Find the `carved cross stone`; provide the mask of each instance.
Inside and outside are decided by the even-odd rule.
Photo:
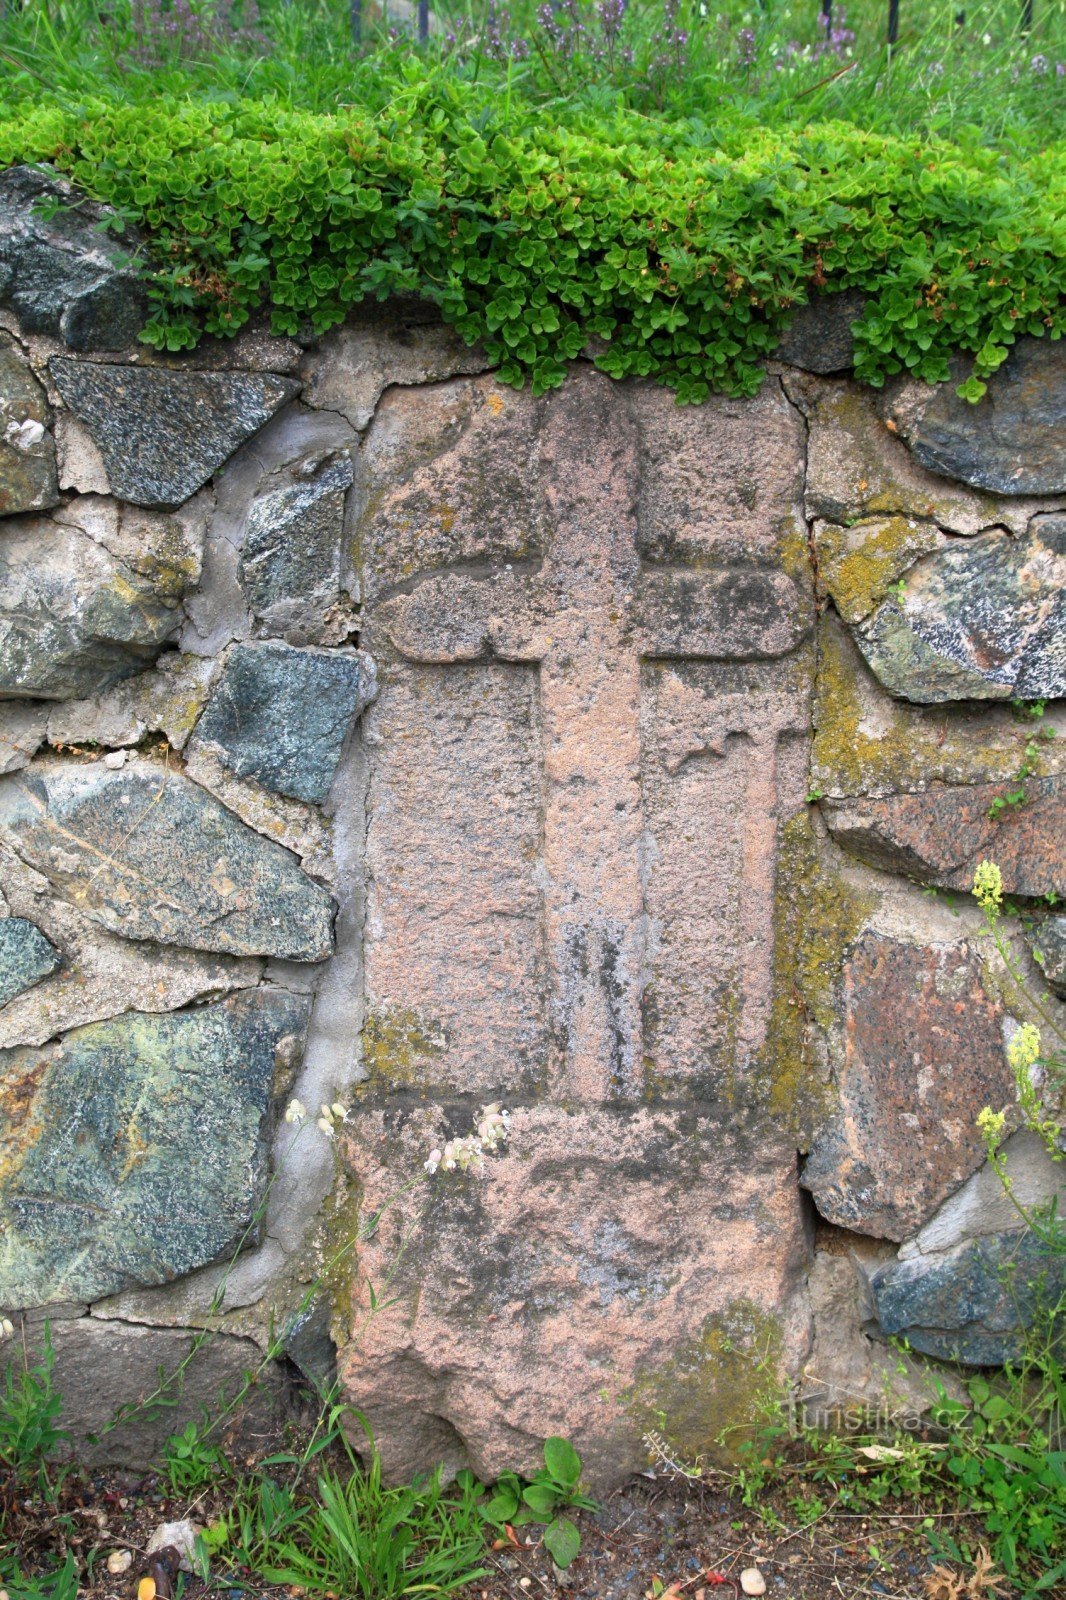
[[[366,436],[357,473],[358,548],[368,647],[380,664],[380,696],[364,721],[367,766],[364,1060],[368,1076],[344,1138],[362,1209],[382,1215],[361,1251],[342,1375],[347,1398],[368,1416],[388,1471],[401,1476],[441,1460],[491,1480],[508,1467],[532,1470],[548,1432],[573,1438],[594,1481],[617,1482],[646,1458],[641,1435],[669,1409],[671,1437],[691,1455],[705,1451],[746,1389],[743,1370],[719,1369],[718,1350],[777,1350],[795,1365],[807,1325],[795,1309],[808,1258],[793,1142],[755,1082],[768,1054],[778,827],[804,799],[812,589],[801,509],[803,425],[773,382],[758,398],[684,410],[655,388],[616,384],[580,367],[551,397],[517,396],[482,378],[386,395]],[[431,1148],[470,1130],[480,1105],[492,1099],[512,1111],[510,1138],[477,1175],[439,1174],[430,1193],[410,1181]],[[390,1286],[386,1309],[372,1310],[367,1284]]]

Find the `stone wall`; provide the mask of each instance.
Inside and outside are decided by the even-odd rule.
[[[1014,1098],[1004,1045],[1025,1015],[966,895],[976,861],[992,856],[1026,918],[1009,926],[1037,993],[1065,986],[1066,920],[1049,909],[1066,888],[1061,703],[1066,683],[1066,359],[1060,344],[1020,344],[976,408],[914,383],[875,394],[850,381],[847,320],[832,303],[801,314],[757,396],[684,409],[652,385],[616,384],[579,362],[562,389],[539,399],[507,389],[419,307],[388,309],[305,345],[252,332],[171,360],[130,344],[141,292],[82,213],[43,223],[29,207],[44,179],[8,173],[0,225],[0,1166],[0,1306],[36,1345],[49,1322],[71,1423],[82,1440],[183,1360],[199,1327],[219,1330],[189,1364],[179,1406],[103,1432],[97,1458],[138,1461],[281,1337],[287,1356],[255,1385],[257,1413],[286,1405],[291,1370],[340,1385],[373,1424],[389,1472],[468,1464],[485,1477],[532,1464],[545,1434],[573,1437],[600,1486],[644,1463],[649,1428],[704,1454],[775,1374],[827,1404],[929,1397],[921,1356],[994,1364],[1015,1351],[1037,1262],[983,1156],[976,1115]],[[508,1140],[478,1171],[424,1173],[424,1162],[495,1101],[511,1113]],[[1054,1193],[1056,1168],[1024,1131],[1008,1147],[1020,1197]],[[331,1139],[314,1124],[318,1106],[348,1106]],[[885,1340],[895,1334],[917,1352],[903,1376]],[[312,1109],[303,1128],[281,1116],[292,1095]],[[998,1269],[1016,1262],[1013,1299]],[[1042,723],[1017,710],[1046,700]]]

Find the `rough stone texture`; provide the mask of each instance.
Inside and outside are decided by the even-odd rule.
[[[47,880],[20,861],[6,846],[0,844],[0,879],[12,915],[24,917],[36,924],[63,955],[63,966],[27,992],[9,1001],[0,1014],[0,1048],[44,1044],[66,1030],[134,1010],[160,1012],[177,1009],[204,997],[216,997],[257,983],[262,975],[262,961],[171,949],[164,956],[156,945],[126,940],[106,931],[82,911],[50,894]]]
[[[1013,1096],[1013,1082],[1003,1053],[998,1022],[1001,1007],[983,989],[980,967],[966,945],[914,946],[873,933],[862,936],[845,966],[842,998],[844,1039],[838,1086],[839,1106],[813,1142],[801,1179],[823,1216],[842,1227],[898,1241],[914,1233],[984,1160],[984,1146],[975,1125],[981,1108],[1006,1104]]]
[[[904,593],[884,601],[873,615],[853,629],[854,635],[874,673],[891,693],[924,704],[961,699],[1048,699],[1066,695],[1066,516],[1035,518],[1025,536],[1016,540],[996,531],[946,548],[914,565],[906,576]]]
[[[157,1469],[165,1439],[194,1422],[201,1424],[205,1412],[217,1416],[221,1397],[230,1398],[241,1388],[245,1373],[262,1367],[262,1351],[252,1340],[222,1333],[203,1342],[185,1368],[183,1364],[193,1351],[194,1333],[101,1321],[87,1315],[57,1319],[53,1308],[50,1317],[50,1335],[55,1358],[54,1381],[63,1402],[58,1424],[71,1436],[56,1451],[94,1467],[113,1466],[125,1471]],[[268,1364],[233,1419],[242,1439],[270,1438],[289,1413],[290,1400],[283,1374]],[[30,1363],[43,1355],[43,1318],[19,1321],[17,1360],[21,1362],[23,1338]],[[162,1409],[152,1406],[135,1409],[157,1391],[161,1373],[171,1376],[183,1368],[183,1379],[168,1390],[169,1405]],[[113,1425],[119,1408],[132,1408],[118,1427]],[[9,1354],[0,1341],[0,1361]]]
[[[791,1313],[808,1254],[792,1164],[774,1143],[738,1147],[722,1119],[676,1110],[543,1106],[516,1111],[508,1148],[474,1176],[439,1175],[429,1206],[421,1190],[399,1196],[362,1251],[351,1341],[340,1358],[347,1399],[368,1417],[389,1475],[400,1478],[430,1460],[471,1467],[488,1481],[505,1469],[533,1471],[545,1435],[562,1432],[579,1448],[588,1478],[598,1489],[623,1480],[647,1459],[640,1437],[646,1427],[663,1428],[686,1455],[713,1450],[717,1430],[744,1415],[762,1359],[794,1361],[806,1338],[806,1320]],[[347,1160],[361,1182],[363,1216],[390,1198],[448,1132],[466,1132],[466,1113],[361,1109],[346,1132]],[[393,1305],[369,1317],[364,1283],[380,1284],[388,1274]],[[404,1252],[398,1248],[408,1228],[414,1232]]]
[[[533,1462],[533,1436],[553,1426],[573,1437],[599,1481],[623,1476],[641,1452],[639,1417],[651,1417],[656,1383],[674,1383],[677,1431],[705,1448],[734,1381],[717,1359],[716,1317],[747,1296],[790,1350],[789,1301],[801,1257],[792,1149],[768,1120],[747,1137],[752,1153],[713,1232],[688,1240],[678,1207],[721,1205],[716,1172],[737,1117],[728,1097],[760,1072],[769,1023],[777,828],[803,800],[812,605],[800,501],[801,423],[775,385],[754,401],[715,401],[688,417],[651,387],[624,391],[584,369],[549,399],[517,397],[486,379],[385,396],[360,457],[360,543],[368,610],[364,640],[380,663],[382,693],[365,720],[370,761],[364,1051],[373,1102],[399,1084],[444,1098],[449,1127],[469,1120],[469,1095],[545,1103],[516,1113],[513,1154],[491,1164],[482,1216],[443,1210],[411,1271],[422,1283],[412,1326],[398,1311],[351,1344],[341,1370],[354,1404],[367,1402],[391,1471],[441,1452],[495,1472],[504,1459]],[[351,1141],[350,1160],[368,1198],[410,1175],[420,1139],[378,1151],[378,1112],[367,1105]],[[720,1251],[750,1262],[727,1287],[718,1280]],[[752,1242],[759,1207],[781,1205],[780,1223]],[[525,1240],[511,1267],[492,1255],[518,1228]],[[598,1148],[613,1150],[611,1183],[598,1176]],[[686,1352],[670,1375],[654,1371],[681,1342]],[[491,1353],[484,1345],[485,1317],[499,1319]],[[648,1111],[647,1099],[701,1109]],[[760,438],[759,477],[751,471],[752,438]],[[367,1252],[371,1279],[384,1257]],[[519,1307],[544,1307],[535,1323]]]
[[[217,747],[221,761],[240,777],[250,777],[270,790],[313,804],[321,804],[328,795],[352,723],[373,697],[375,686],[374,664],[363,652],[296,649],[283,644],[265,643],[233,646],[211,698],[197,726],[196,737]]]
[[[1031,941],[1034,953],[1047,982],[1056,993],[1066,996],[1066,915],[1047,917]]]
[[[137,745],[149,732],[162,732],[173,749],[182,751],[206,702],[217,668],[212,660],[168,650],[157,661],[152,671],[124,680],[106,693],[83,700],[65,701],[48,713],[47,742],[58,748],[86,745],[105,745],[113,749]]]
[[[133,1285],[160,1284],[234,1251],[251,1228],[266,1178],[268,1120],[275,1072],[305,1032],[308,998],[262,987],[214,1005],[164,1016],[136,1013],[76,1030],[44,1050],[15,1049],[0,1057],[0,1092],[10,1112],[0,1140],[0,1213],[5,1221],[0,1249],[0,1303],[22,1307],[73,1300],[88,1301]]]
[[[34,923],[20,917],[11,917],[0,920],[0,1006],[6,1006],[8,1002],[46,977],[60,966],[62,959],[58,950]]]
[[[862,315],[867,300],[861,291],[849,290],[818,297],[797,309],[774,355],[777,360],[797,366],[813,373],[830,374],[850,370],[854,361],[854,340],[852,326]]]
[[[987,1160],[942,1206],[914,1238],[905,1242],[897,1253],[900,1260],[941,1254],[972,1238],[1012,1231],[1020,1221],[1016,1204],[1031,1212],[1047,1206],[1054,1198],[1061,1202],[1066,1191],[1066,1176],[1060,1163],[1054,1161],[1040,1138],[1024,1128],[1010,1135],[1000,1150],[1013,1188],[1009,1196],[996,1169]]]
[[[1066,344],[1059,340],[1023,338],[1013,347],[1002,366],[987,380],[987,394],[975,405],[957,396],[956,385],[967,373],[962,362],[957,363],[951,380],[894,409],[897,423],[916,459],[935,472],[1005,495],[1039,495],[1066,492]]]
[[[820,379],[789,373],[784,378],[786,391],[807,416],[809,427],[808,466],[805,495],[808,515],[844,524],[859,518],[901,515],[931,522],[950,532],[968,536],[997,526],[1021,534],[1034,514],[1062,502],[998,496],[948,480],[922,466],[903,443],[895,418],[880,413],[891,408],[871,391],[851,382]]]
[[[813,529],[820,591],[831,598],[838,613],[849,625],[863,621],[885,599],[918,558],[946,547],[949,541],[934,524],[905,516],[863,519],[847,527],[830,522],[816,521]]]
[[[298,381],[270,374],[177,370],[84,362],[66,357],[52,357],[48,367],[65,404],[86,424],[103,457],[112,494],[141,506],[177,506],[198,490],[244,441],[253,435],[278,409],[300,391]]]
[[[1032,1230],[1014,1229],[969,1241],[941,1255],[913,1257],[880,1270],[871,1281],[877,1321],[884,1336],[905,1338],[913,1349],[944,1359],[978,1366],[1003,1364],[1022,1355],[1025,1327],[1034,1321],[1039,1308],[1052,1309],[1066,1293],[1066,1257],[1049,1252]]]
[[[400,325],[382,327],[350,325],[339,330],[321,349],[306,357],[301,375],[305,386],[305,399],[313,406],[339,412],[359,431],[366,429],[385,390],[392,385],[417,385],[485,371],[489,364],[482,350],[465,346],[453,330],[438,326]]]
[[[328,894],[303,873],[293,855],[255,832],[189,780],[147,760],[134,760],[119,771],[104,766],[51,760],[0,782],[0,829],[17,853],[98,923],[124,936],[241,955],[273,955],[300,961],[320,961],[332,952],[331,903]]]
[[[55,443],[49,429],[51,418],[45,394],[12,340],[0,332],[0,516],[43,509],[53,506],[58,500]]]
[[[33,697],[52,700],[98,693],[144,667],[174,632],[181,620],[168,593],[121,562],[83,529],[38,517],[9,520],[0,531],[0,697]]]
[[[974,868],[982,860],[994,860],[1001,869],[1005,891],[1013,895],[1037,897],[1066,894],[1066,778],[1029,779],[1024,783],[1025,802],[990,815],[992,803],[1020,786],[932,787],[923,795],[903,795],[826,805],[825,812],[831,832],[842,846],[875,867],[904,874],[927,884],[966,891],[972,888]]]
[[[45,740],[47,725],[47,708],[37,703],[0,700],[0,775],[19,770],[27,766]]]
[[[330,642],[325,614],[339,602],[345,498],[353,477],[349,452],[331,452],[306,458],[284,473],[287,480],[258,494],[248,511],[238,577],[250,608],[264,631],[295,644]]]
[[[918,706],[892,698],[880,687],[840,621],[828,610],[819,621],[811,778],[816,789],[830,797],[921,792],[936,784],[1008,784],[1015,789],[1032,729],[1006,706],[961,702],[932,707]],[[1060,704],[1047,707],[1045,722],[1058,736],[1041,746],[1040,769],[1048,777],[1066,771],[1066,709]]]
[[[58,336],[72,350],[118,350],[134,343],[146,317],[146,297],[133,254],[139,247],[138,238],[127,230],[119,241],[113,229],[102,229],[99,222],[115,213],[77,195],[65,181],[45,172],[20,165],[0,172],[0,303],[13,307],[25,332]],[[40,209],[51,210],[60,207],[46,220]]]

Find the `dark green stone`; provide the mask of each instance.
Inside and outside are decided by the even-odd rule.
[[[1066,1257],[1050,1251],[1033,1230],[1018,1229],[976,1239],[945,1255],[914,1257],[894,1263],[875,1274],[871,1283],[878,1322],[885,1335],[905,1338],[913,1348],[925,1354],[970,1365],[1000,1365],[1021,1355],[1026,1331],[1044,1310],[1053,1310],[1066,1296]]]
[[[5,1005],[12,999],[57,969],[61,963],[60,954],[39,928],[27,919],[18,916],[0,920],[0,1006]]]
[[[12,1112],[0,1135],[0,1306],[23,1307],[57,1301],[90,1301],[126,1288],[163,1284],[254,1242],[256,1214],[267,1179],[272,1090],[277,1063],[292,1060],[293,1040],[304,1036],[310,1000],[284,991],[258,988],[217,1004],[166,1015],[135,1013],[72,1031],[53,1047],[0,1052],[0,1095]]]
[[[300,649],[273,642],[235,645],[231,650],[220,680],[197,726],[197,736],[216,746],[224,763],[239,776],[252,778],[272,791],[311,803],[321,803],[328,794],[352,722],[373,697],[374,671],[370,658],[358,652]]]
[[[332,903],[328,892],[305,875],[295,854],[255,831],[196,784],[147,760],[134,761],[117,771],[97,763],[52,760],[0,780],[0,828],[23,859],[98,923],[123,936],[237,955],[270,955],[298,961],[321,961],[332,953]]]
[[[50,359],[49,368],[66,405],[85,423],[101,453],[112,492],[120,498],[143,506],[177,506],[198,490],[244,441],[257,432],[282,405],[299,393],[299,382],[269,373],[181,370],[98,363],[57,356]]]

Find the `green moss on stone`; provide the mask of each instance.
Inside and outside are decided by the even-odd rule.
[[[447,1043],[443,1027],[411,1009],[400,1007],[369,1009],[363,1028],[363,1060],[368,1074],[367,1089],[372,1090],[383,1085],[418,1085],[422,1083],[424,1062],[440,1056]]]
[[[938,549],[943,540],[937,528],[904,516],[893,516],[846,528],[830,523],[820,525],[816,537],[820,576],[840,615],[848,622],[859,622],[888,596],[891,585],[912,566],[917,557]]]
[[[810,812],[806,808],[791,818],[782,831],[775,888],[775,932],[773,962],[773,1001],[767,1041],[760,1055],[755,1080],[756,1091],[776,1123],[784,1126],[800,1145],[805,1144],[827,1107],[828,1088],[813,1049],[815,1030],[826,1033],[836,1020],[839,979],[845,953],[857,937],[874,906],[874,896],[854,888],[823,858]]]
[[[723,1464],[736,1458],[745,1441],[749,1440],[777,1396],[783,1341],[779,1320],[746,1298],[737,1298],[722,1311],[706,1319],[698,1335],[681,1345],[667,1361],[640,1376],[620,1398],[623,1408],[642,1433],[656,1431],[683,1462],[691,1463],[701,1459]]]

